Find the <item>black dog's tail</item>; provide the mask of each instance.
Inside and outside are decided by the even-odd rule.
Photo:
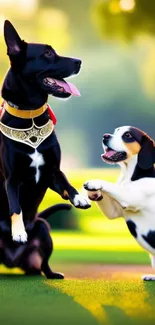
[[[53,213],[63,210],[71,210],[72,208],[73,207],[69,204],[62,203],[58,204],[57,204],[46,209],[41,212],[36,216],[43,219],[48,219]]]

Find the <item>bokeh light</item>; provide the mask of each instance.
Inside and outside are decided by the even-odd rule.
[[[135,5],[135,1],[133,0],[120,0],[120,7],[122,11],[130,11],[134,9]]]

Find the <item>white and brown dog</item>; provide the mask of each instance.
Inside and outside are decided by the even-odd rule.
[[[103,141],[104,154],[102,155],[102,159],[106,162],[112,164],[119,164],[121,168],[121,174],[116,184],[102,180],[92,180],[85,182],[84,187],[88,192],[88,195],[90,199],[95,201],[103,213],[110,219],[124,217],[127,225],[131,233],[140,245],[151,254],[151,259],[152,267],[155,268],[155,170],[154,166],[155,158],[155,142],[144,132],[134,127],[124,126],[119,128],[115,129],[114,134],[104,134]],[[155,280],[155,275],[147,275],[142,277],[145,280]]]

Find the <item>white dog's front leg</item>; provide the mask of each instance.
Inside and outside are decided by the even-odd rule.
[[[145,203],[145,193],[131,182],[129,185],[124,185],[114,184],[107,181],[95,180],[91,180],[86,182],[85,181],[84,188],[89,191],[94,191],[101,190],[101,192],[106,193],[120,204],[122,208],[124,208],[136,211],[140,210],[140,209]]]
[[[102,195],[103,195],[103,199],[99,201],[96,202],[97,205],[103,213],[103,214],[107,216],[107,218],[112,219],[118,218],[123,216],[123,210],[119,203],[108,195],[107,193],[101,191]]]
[[[102,212],[107,218],[112,219],[118,218],[123,216],[123,210],[119,203],[112,198],[106,193],[99,190],[97,191],[88,191],[88,196],[90,200],[94,201]]]

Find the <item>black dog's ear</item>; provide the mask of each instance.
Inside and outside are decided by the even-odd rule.
[[[152,139],[147,138],[144,142],[138,155],[138,165],[143,169],[148,169],[153,166],[153,165],[155,162],[155,145]]]
[[[22,45],[23,41],[20,38],[17,32],[11,23],[7,20],[5,20],[4,27],[4,36],[7,47],[7,53],[9,56],[13,56],[19,54],[22,49]]]

